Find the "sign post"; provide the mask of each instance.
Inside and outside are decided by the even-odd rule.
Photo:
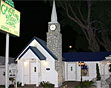
[[[7,32],[6,37],[6,48],[5,59],[6,57],[5,64],[5,88],[8,88],[9,85],[9,81],[8,77],[9,79],[8,74],[9,70],[8,69],[9,55],[9,34]]]
[[[19,37],[20,35],[20,12],[15,9],[14,6],[14,2],[11,0],[5,0],[5,2],[2,0],[0,0],[0,31],[4,32],[5,34],[6,32],[6,44],[5,59],[6,59],[5,62],[5,88],[8,88],[9,84],[9,65],[8,67],[9,63],[9,34],[11,34]]]
[[[82,65],[83,67],[85,63],[83,62],[78,62],[79,67],[80,65],[81,71],[81,83],[82,81]]]

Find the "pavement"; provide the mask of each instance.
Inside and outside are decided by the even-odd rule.
[[[79,82],[71,81],[70,82],[69,81],[65,82],[64,82],[62,86],[58,88],[74,88],[75,86],[79,84]],[[23,87],[21,88],[39,88],[41,87],[37,87],[34,85],[26,85]]]
[[[76,81],[67,81],[63,83],[62,87],[59,88],[76,88],[74,87],[80,83]]]
[[[58,88],[75,88],[75,86],[79,84],[79,82],[73,81],[66,81],[66,83],[65,81],[61,87]],[[41,87],[37,87],[34,85],[25,85],[24,87],[20,87],[21,88],[39,88]],[[111,88],[111,84],[110,83],[109,88]],[[89,88],[96,88],[92,86],[92,87]],[[19,88],[19,87],[18,87],[18,88]]]

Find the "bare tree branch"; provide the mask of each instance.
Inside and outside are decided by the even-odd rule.
[[[86,28],[87,29],[83,23],[82,24],[82,20],[81,22],[80,20],[77,16],[73,9],[72,10],[72,6],[70,5],[68,5],[73,15],[78,22],[78,24],[84,28]]]
[[[102,35],[103,45],[107,51],[111,51],[111,41],[110,40],[107,32],[102,32]]]
[[[92,1],[88,0],[88,17],[87,22],[88,20],[88,24],[90,27],[90,22],[91,10],[91,2]]]
[[[86,22],[86,21],[83,16],[81,12],[80,7],[78,7],[78,11],[80,15],[80,16],[82,19],[85,24]]]
[[[69,14],[68,8],[66,4],[65,5],[66,10],[65,8],[67,16],[72,20],[77,23],[78,23],[76,19],[75,19],[70,15]]]
[[[90,22],[91,24],[91,25],[95,23],[100,23],[98,24],[105,25],[100,21],[94,21]]]
[[[89,41],[89,37],[85,29],[82,29],[82,30],[85,35],[87,40]]]
[[[61,0],[59,2],[63,9],[66,10],[65,6],[64,6],[62,1],[61,3]]]

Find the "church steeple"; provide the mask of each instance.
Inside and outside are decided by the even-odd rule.
[[[51,20],[52,21],[48,22],[48,26],[47,39],[47,46],[50,51],[59,59],[55,61],[55,68],[58,73],[58,84],[61,85],[63,80],[63,69],[62,54],[62,34],[60,32],[60,25],[57,19],[57,14],[56,9],[55,0],[53,0],[52,12],[51,16]]]
[[[57,14],[56,9],[55,0],[53,0],[53,5],[51,17],[51,22],[53,22],[57,23]]]
[[[57,20],[57,14],[56,9],[55,0],[53,0],[52,12],[51,16],[51,20],[52,21],[48,22],[48,26],[47,39],[47,47],[48,47],[51,52],[52,50],[52,52],[59,60],[63,60],[61,59],[62,57],[62,36],[60,32],[60,25],[58,21]]]

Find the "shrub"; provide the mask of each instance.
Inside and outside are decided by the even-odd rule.
[[[21,87],[22,83],[21,82],[17,82],[17,86],[20,87]]]
[[[91,81],[85,81],[83,82],[79,82],[81,83],[74,88],[88,88],[92,86],[93,82]]]
[[[54,88],[54,84],[47,82],[44,81],[40,83],[40,87],[47,88]]]
[[[0,85],[0,88],[5,88],[5,85]]]
[[[79,85],[76,86],[76,87],[73,88],[81,88],[81,86]]]
[[[14,88],[14,85],[12,84],[8,86],[10,87],[8,88]]]
[[[9,78],[9,79],[12,83],[12,85],[15,79],[13,78]]]

